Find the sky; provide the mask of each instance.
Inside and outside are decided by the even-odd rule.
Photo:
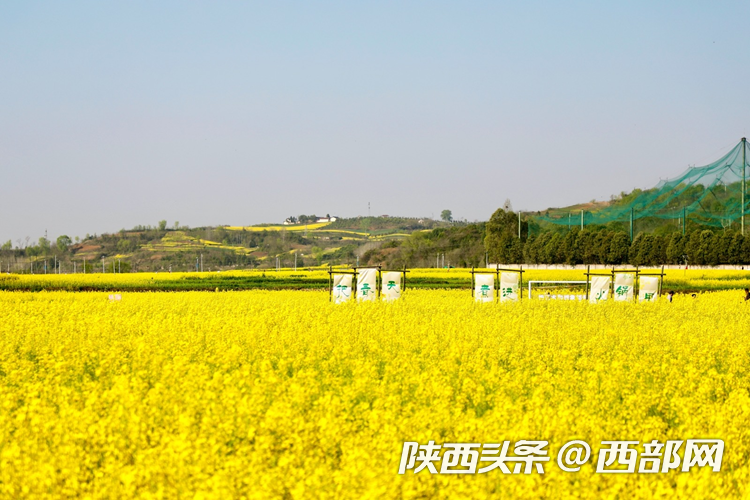
[[[281,222],[290,215],[310,214],[352,217],[371,214],[438,218],[445,208],[462,220],[485,220],[509,198],[514,209],[537,210],[606,198],[637,187],[645,189],[694,165],[710,164],[750,133],[750,3],[744,2],[285,2],[0,2],[0,241],[44,236],[99,234],[165,220],[193,227]]]

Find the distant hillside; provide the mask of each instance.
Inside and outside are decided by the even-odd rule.
[[[0,264],[4,270],[33,272],[53,272],[56,264],[65,272],[80,271],[85,267],[87,272],[138,271],[193,271],[201,268],[201,259],[204,270],[285,267],[301,267],[335,263],[356,265],[358,256],[387,242],[402,240],[414,232],[448,225],[448,223],[425,219],[393,217],[360,217],[330,222],[286,225],[226,226],[198,228],[178,227],[168,228],[165,221],[157,226],[139,226],[130,230],[121,230],[117,233],[88,236],[81,241],[50,242],[41,237],[38,242],[14,249],[7,245],[0,251]]]

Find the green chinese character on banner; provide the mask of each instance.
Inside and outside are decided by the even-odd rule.
[[[480,290],[481,295],[484,297],[488,296],[489,291],[490,289],[489,285],[481,285]]]
[[[654,296],[654,293],[646,293],[645,292],[644,297],[646,301],[651,301]]]
[[[396,285],[395,281],[391,280],[389,280],[387,284],[387,289],[390,290],[396,287]]]
[[[336,292],[336,298],[341,296],[348,297],[350,294],[346,291],[350,288],[349,287],[345,285],[339,284],[338,286],[337,284],[335,288]]]
[[[514,291],[512,287],[501,288],[502,293],[502,297],[508,297],[513,295]]]
[[[362,294],[366,296],[371,289],[368,283],[364,283],[361,288]]]
[[[618,296],[622,296],[627,295],[628,292],[630,287],[621,285],[616,288],[615,292]]]

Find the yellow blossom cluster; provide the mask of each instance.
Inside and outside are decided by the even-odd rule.
[[[747,498],[750,479],[750,309],[735,292],[715,292],[643,304],[558,301],[474,304],[468,291],[409,290],[395,303],[329,304],[326,291],[279,291],[152,293],[123,293],[121,301],[109,301],[106,293],[0,292],[0,497],[9,498],[364,498]],[[576,473],[562,471],[555,462],[558,449],[570,439],[585,440],[596,451],[604,440],[661,440],[717,437],[726,443],[721,472],[707,468],[652,474],[595,474],[595,456]],[[473,475],[397,474],[404,441],[496,443],[506,440],[547,440],[551,458],[542,474],[504,474],[499,470]]]
[[[18,283],[26,286],[35,285],[42,287],[65,287],[65,285],[95,286],[106,284],[113,287],[122,286],[157,286],[161,283],[213,277],[236,278],[251,278],[266,277],[279,279],[328,280],[328,267],[317,268],[283,269],[266,269],[204,272],[192,272],[104,273],[99,272],[84,274],[0,274],[0,289],[6,284]],[[750,271],[688,269],[684,270],[669,269],[665,271],[665,292],[671,284],[677,284],[702,290],[750,287]],[[463,280],[468,288],[471,282],[471,269],[465,268],[443,269],[423,269],[408,269],[407,281],[415,279],[444,279]],[[585,271],[578,269],[535,269],[523,271],[523,284],[530,280],[586,280]],[[611,268],[591,271],[598,273],[609,273]],[[642,272],[660,272],[660,269],[643,269]],[[351,269],[340,266],[332,269],[347,270]]]

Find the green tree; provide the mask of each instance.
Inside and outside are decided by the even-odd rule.
[[[62,235],[57,238],[56,243],[57,248],[62,252],[68,251],[68,247],[72,244],[72,242],[71,238],[66,235]]]
[[[605,264],[609,262],[609,254],[612,238],[614,233],[611,231],[599,231],[594,240],[593,245],[595,248],[595,252],[596,260],[591,262],[592,263]]]
[[[743,236],[742,246],[741,257],[739,264],[745,265],[750,263],[750,236]]]
[[[528,262],[534,264],[540,264],[545,262],[545,248],[552,236],[552,232],[545,232],[532,240],[527,240],[527,245],[529,246],[528,257]]]
[[[641,234],[636,239],[638,242],[637,253],[635,254],[635,258],[631,259],[630,263],[636,266],[653,265],[651,261],[654,244],[654,237],[650,234]]]
[[[742,258],[743,254],[743,241],[744,239],[742,233],[735,233],[732,238],[732,240],[727,251],[727,263],[735,265],[742,264],[744,263]]]
[[[712,231],[708,230],[700,231],[700,239],[699,254],[703,265],[709,265],[713,266],[718,264],[718,256],[716,250],[716,236]]]
[[[652,249],[650,254],[647,258],[648,262],[648,265],[652,265],[654,266],[666,264],[666,250],[668,242],[666,236],[654,235]]]
[[[534,250],[534,244],[536,240],[536,237],[530,235],[523,246],[523,258],[524,262],[529,263],[534,263],[535,261],[533,254]]]
[[[315,260],[317,265],[321,265],[324,254],[324,249],[320,247],[314,245],[311,249],[312,255]]]
[[[558,233],[553,233],[551,237],[550,237],[541,253],[541,263],[548,264],[554,264],[560,262],[559,258],[558,251],[562,242],[562,236]]]
[[[714,259],[717,264],[729,264],[729,252],[733,239],[734,233],[731,229],[723,232],[717,235],[716,247],[713,252],[715,254]]]
[[[628,235],[624,232],[618,230],[612,237],[609,250],[607,264],[618,265],[626,263],[628,261],[630,245],[630,240]]]
[[[4,243],[0,249],[4,251],[8,251],[12,249],[12,244],[11,240],[8,240],[8,241]]]
[[[122,253],[126,253],[130,252],[133,246],[131,240],[127,239],[120,239],[117,244],[117,246],[118,252]]]
[[[638,254],[640,250],[640,247],[644,237],[644,233],[642,233],[637,235],[630,245],[627,256],[627,263],[634,265],[639,265]]]
[[[597,251],[597,246],[596,241],[602,231],[593,231],[587,228],[583,230],[579,230],[578,238],[576,243],[580,253],[582,263],[587,264],[594,264],[599,262]]]
[[[518,230],[518,223],[517,216],[511,212],[507,212],[501,208],[495,211],[485,227],[486,233],[484,240],[485,249],[491,262],[504,264],[511,263],[520,263],[523,258],[523,243],[517,238]]]
[[[666,250],[666,259],[668,264],[680,264],[683,260],[683,256],[685,253],[685,244],[684,242],[685,238],[679,233],[673,233]]]
[[[214,240],[223,244],[229,244],[229,237],[228,233],[224,227],[220,226],[213,231],[213,236]]]
[[[579,228],[572,228],[563,238],[559,248],[557,262],[573,265],[580,264],[582,261],[581,253],[578,244],[581,231]]]
[[[448,222],[452,222],[452,211],[446,209],[441,212],[441,219],[444,221]]]
[[[47,254],[51,248],[50,243],[48,239],[44,237],[40,237],[38,241],[38,246],[41,254],[42,253]]]
[[[700,252],[700,230],[695,230],[688,235],[685,244],[685,255],[687,258],[689,264],[694,265],[704,265],[703,257]]]
[[[160,220],[158,223],[158,230],[161,231],[165,231],[167,226],[167,221],[165,220]]]

